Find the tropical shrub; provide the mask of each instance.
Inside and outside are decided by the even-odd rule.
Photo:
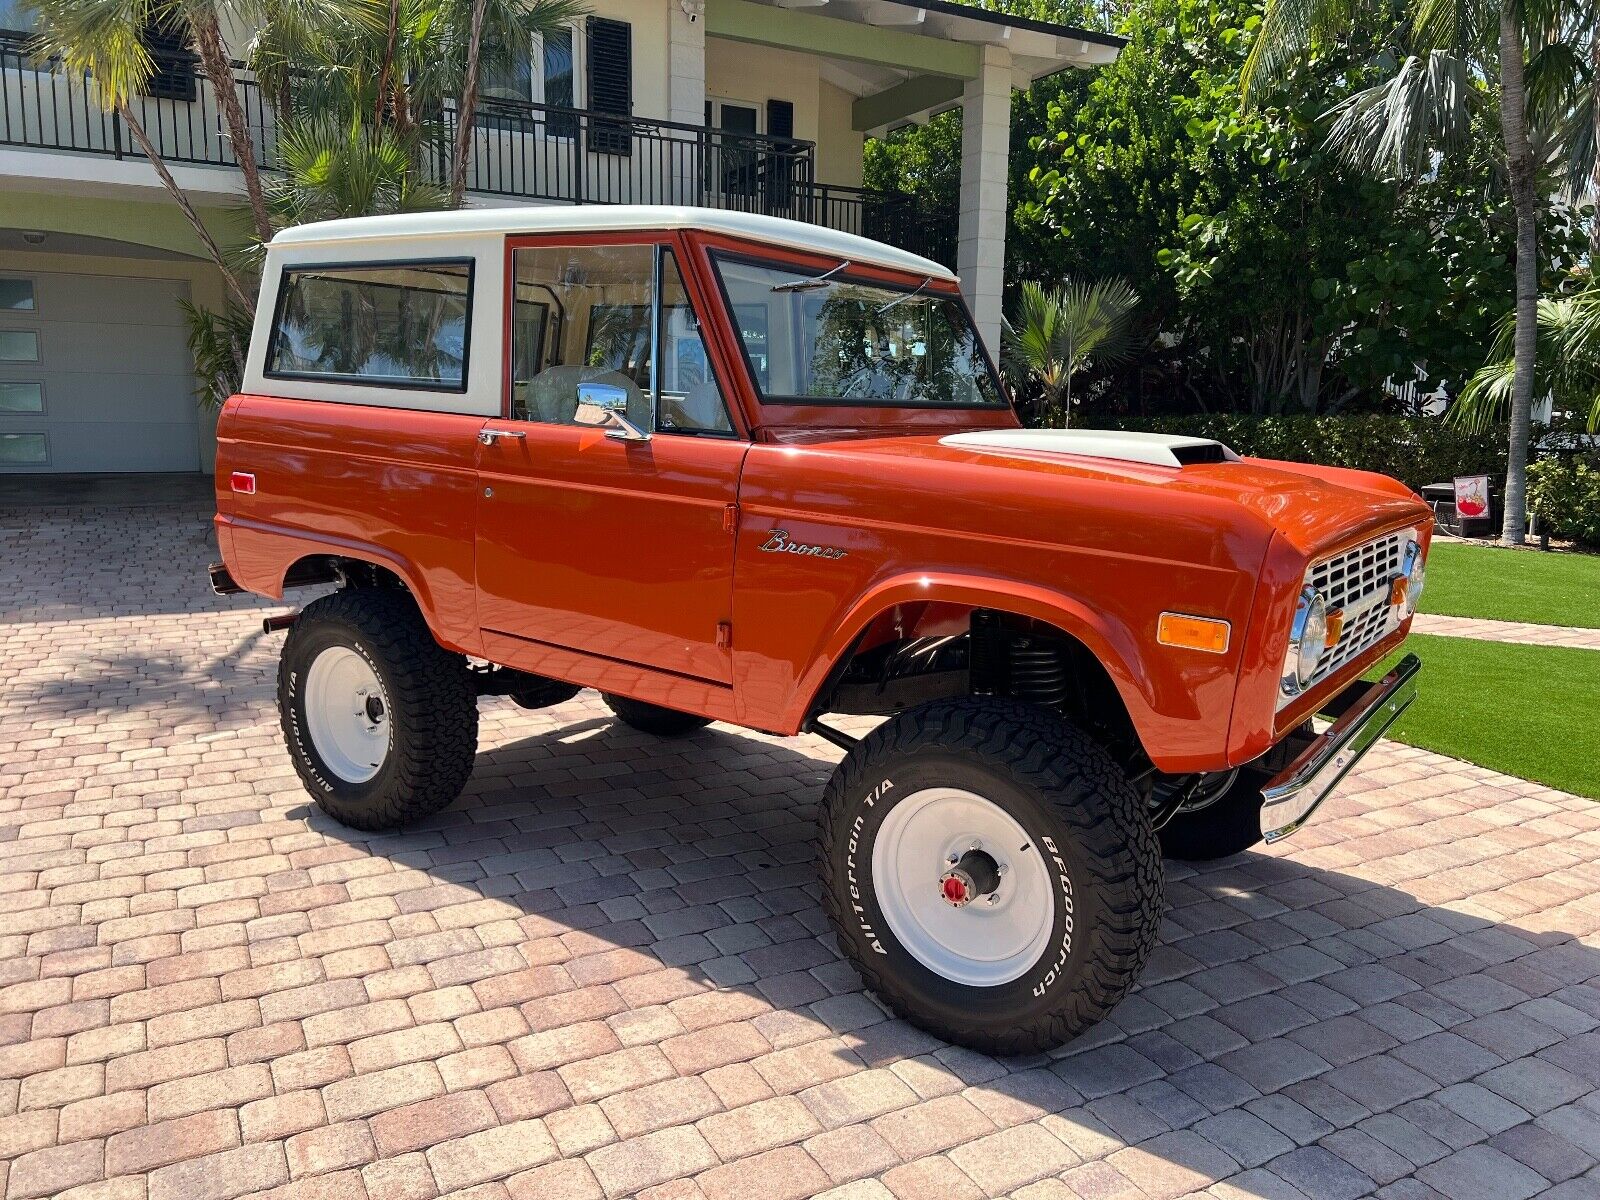
[[[1379,414],[1340,416],[1299,415],[1260,417],[1244,414],[1197,414],[1143,419],[1097,418],[1092,423],[1102,427],[1213,438],[1243,455],[1322,464],[1377,472],[1394,477],[1416,490],[1428,484],[1446,482],[1457,476],[1484,475],[1500,478],[1505,471],[1506,439],[1503,426],[1473,431],[1435,418]]]
[[[1600,549],[1600,452],[1583,455],[1559,455],[1540,460],[1529,465],[1529,511],[1538,518],[1541,531],[1573,540],[1584,546]]]

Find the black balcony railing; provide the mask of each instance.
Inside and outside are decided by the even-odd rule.
[[[0,32],[0,144],[138,158],[142,154],[118,114],[104,112],[86,76],[68,73],[57,64],[40,64],[29,54],[24,36]],[[164,159],[173,163],[238,166],[211,84],[199,72],[191,55],[154,54],[156,71],[149,94],[135,99],[131,106],[147,137]],[[274,156],[275,140],[272,117],[253,78],[241,71],[236,80],[239,99],[256,140],[258,165],[270,166]]]
[[[787,217],[875,238],[953,265],[955,215],[928,209],[904,197],[815,181],[815,146],[807,141],[735,133],[697,125],[528,103],[487,100],[481,102],[472,135],[466,187],[473,193],[547,202],[689,204]],[[33,59],[22,35],[0,32],[0,144],[134,158],[141,155],[119,115],[102,110],[88,78]],[[237,161],[212,86],[187,55],[162,55],[150,94],[134,101],[134,113],[159,154],[172,163],[236,167]],[[234,82],[255,141],[258,166],[270,171],[277,167],[275,119],[252,75],[240,68]],[[449,180],[455,137],[455,109],[448,105],[424,154],[426,171],[439,183]]]

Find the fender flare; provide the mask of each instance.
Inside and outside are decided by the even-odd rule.
[[[821,693],[859,636],[877,617],[900,603],[932,601],[995,609],[1041,620],[1079,640],[1106,670],[1141,738],[1154,704],[1153,684],[1141,664],[1139,641],[1124,624],[1110,620],[1077,599],[1056,590],[1027,583],[934,570],[902,573],[877,581],[858,597],[811,657],[811,665],[800,679],[786,723],[797,729],[810,714]]]
[[[397,577],[414,598],[430,630],[441,645],[462,650],[467,648],[455,645],[455,639],[445,637],[437,619],[433,595],[422,574],[411,561],[389,549],[373,543],[234,516],[225,519],[234,535],[231,539],[236,557],[244,558],[234,576],[252,590],[282,601],[287,575],[295,564],[308,557],[330,556],[366,562],[389,571]],[[284,550],[265,562],[247,552],[240,554],[240,535],[259,537]]]

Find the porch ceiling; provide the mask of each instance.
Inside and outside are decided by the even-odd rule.
[[[964,82],[978,76],[983,46],[995,46],[1009,51],[1014,86],[1025,89],[1038,78],[1067,68],[1096,66],[1114,60],[1125,42],[1113,35],[1018,17],[940,0],[705,0],[707,36],[814,53],[824,59],[824,78],[857,97],[852,116],[855,129],[872,132],[926,116],[959,100]]]

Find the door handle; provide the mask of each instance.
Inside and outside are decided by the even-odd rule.
[[[519,440],[524,440],[526,436],[525,432],[487,428],[479,431],[478,440],[483,446],[493,446],[497,440],[504,438]]]

